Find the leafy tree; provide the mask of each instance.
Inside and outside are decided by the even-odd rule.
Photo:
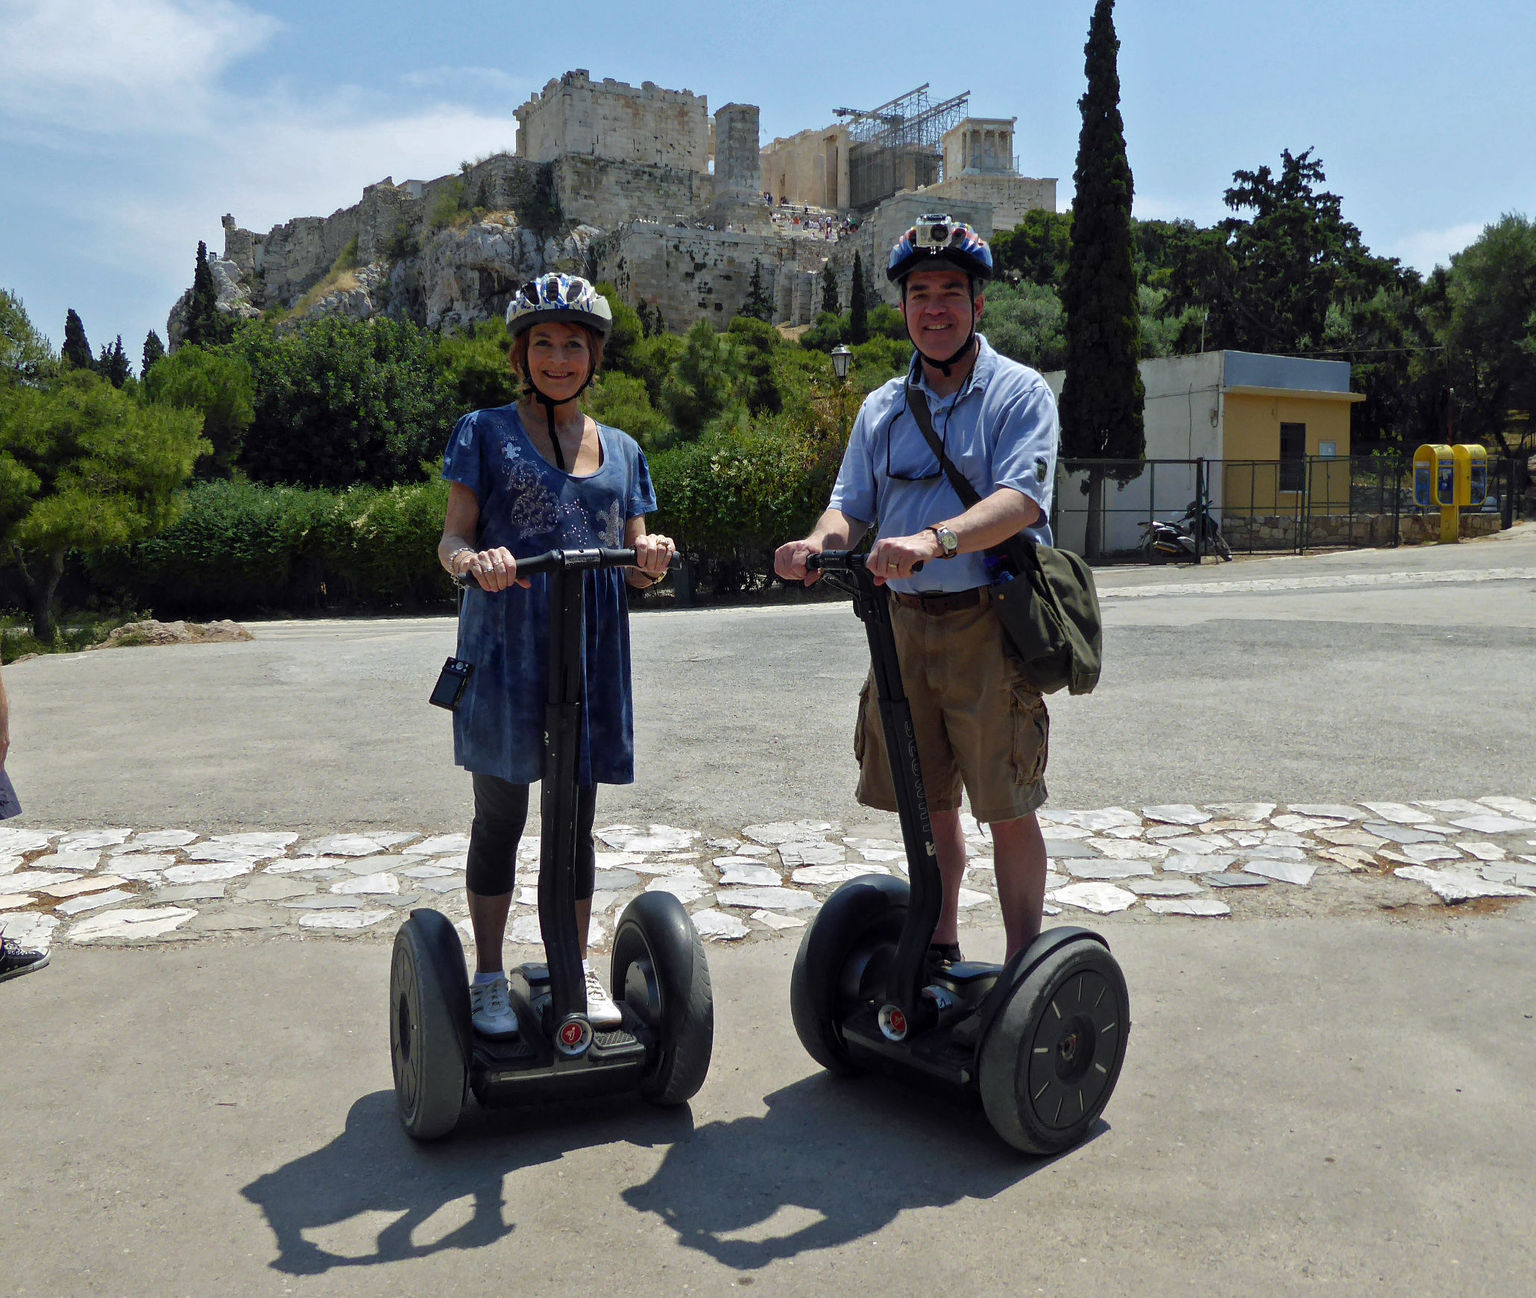
[[[37,639],[54,639],[54,596],[68,550],[89,551],[155,534],[175,520],[178,508],[177,494],[206,445],[199,436],[199,420],[195,413],[140,403],[92,374],[74,370],[47,389],[16,386],[0,391],[0,539],[21,571]]]
[[[511,403],[517,397],[519,377],[512,372],[508,351],[510,341],[504,323],[499,319],[479,321],[471,332],[449,335],[439,338],[436,345],[437,360],[453,393],[452,404],[459,411],[496,408]]]
[[[773,304],[769,297],[764,283],[761,263],[760,259],[754,259],[752,274],[749,281],[747,295],[740,311],[740,316],[768,323],[772,322]]]
[[[1064,450],[1072,457],[1140,461],[1144,456],[1143,386],[1137,365],[1139,352],[1138,317],[1130,224],[1133,181],[1125,150],[1123,126],[1119,110],[1118,43],[1113,24],[1113,0],[1097,0],[1085,45],[1087,90],[1079,102],[1082,120],[1077,159],[1069,260],[1062,293],[1066,314],[1067,355],[1060,409]],[[1103,475],[1094,471],[1089,476],[1088,557],[1096,557]]]
[[[359,322],[324,317],[280,338],[270,325],[253,321],[238,332],[231,350],[246,360],[252,370],[254,418],[237,465],[258,481],[343,488],[360,482],[383,486],[418,479],[423,462],[438,460],[458,409],[452,385],[436,358],[434,340],[428,331],[384,317]]]
[[[818,316],[814,324],[800,336],[800,345],[804,350],[828,352],[836,345],[850,343],[851,325],[850,316],[822,311]]]
[[[212,345],[226,341],[231,334],[231,324],[217,309],[217,288],[212,271],[208,263],[206,243],[198,242],[193,282],[186,320],[185,341],[200,345]]]
[[[0,289],[0,389],[15,383],[37,383],[48,377],[54,368],[54,359],[49,341],[34,328],[20,299],[7,290]]]
[[[242,358],[222,350],[186,343],[153,367],[144,377],[144,390],[150,402],[197,412],[202,418],[201,430],[209,445],[209,456],[198,466],[200,477],[228,477],[241,451],[245,433],[254,420],[253,381],[250,365]]]
[[[856,250],[854,256],[850,302],[849,338],[853,345],[863,344],[869,339],[868,293],[861,253]]]
[[[603,370],[632,373],[635,348],[645,335],[643,321],[637,310],[623,301],[615,285],[605,282],[595,286],[608,302],[613,318],[613,326],[604,347]]]
[[[775,415],[783,409],[783,401],[773,370],[773,354],[783,341],[772,325],[760,320],[740,316],[733,319],[727,331],[728,338],[735,346],[740,362],[739,395],[749,411],[755,415]]]
[[[999,282],[989,286],[981,328],[990,344],[1000,353],[1040,371],[1062,369],[1067,365],[1067,348],[1064,311],[1059,296],[1052,288],[1025,280],[1016,286]]]
[[[1445,333],[1458,441],[1484,440],[1501,444],[1511,458],[1522,454],[1532,437],[1531,416],[1536,410],[1536,224],[1521,214],[1506,214],[1496,223],[1488,225],[1474,243],[1452,256],[1445,280]]]
[[[631,374],[613,371],[601,373],[588,390],[585,406],[594,419],[627,432],[649,453],[664,449],[675,441],[675,431],[666,417],[653,406],[643,380]]]
[[[141,378],[147,377],[150,370],[157,361],[166,355],[166,350],[162,341],[156,331],[150,330],[144,341],[140,374]]]
[[[1043,209],[1035,209],[1025,213],[1023,220],[1011,230],[997,233],[992,240],[994,263],[999,274],[1010,279],[1017,278],[1041,285],[1059,287],[1065,275],[1070,255],[1072,222],[1072,214]]]
[[[824,264],[821,278],[822,294],[821,310],[836,315],[840,311],[838,286],[836,275],[830,263]]]
[[[96,372],[109,381],[116,388],[121,389],[131,373],[131,368],[123,347],[120,334],[112,347],[103,346],[95,366]]]
[[[1265,165],[1253,172],[1237,171],[1223,201],[1236,212],[1253,211],[1252,219],[1228,218],[1221,225],[1231,266],[1216,261],[1210,298],[1213,345],[1257,351],[1296,352],[1316,347],[1322,339],[1327,311],[1342,276],[1359,272],[1364,254],[1358,229],[1342,217],[1340,196],[1315,188],[1326,180],[1322,162],[1309,149],[1296,156],[1284,149],[1278,175]]]
[[[61,352],[61,358],[66,365],[78,369],[94,371],[95,361],[79,315],[72,308],[67,311],[63,346]]]
[[[695,439],[708,423],[725,409],[729,400],[731,387],[727,373],[728,348],[706,321],[700,321],[686,334],[682,351],[661,386],[661,408],[684,439]]]

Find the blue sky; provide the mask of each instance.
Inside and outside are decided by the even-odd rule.
[[[448,174],[464,159],[515,146],[515,108],[549,79],[575,67],[636,84],[646,80],[707,96],[711,112],[730,101],[759,104],[764,140],[831,123],[835,106],[872,107],[927,82],[934,102],[968,90],[973,115],[1017,117],[1016,148],[1024,174],[1058,177],[1058,206],[1070,206],[1090,0],[1006,0],[989,7],[759,0],[751,6],[678,0],[570,5],[404,0],[0,0],[0,285],[20,294],[36,326],[59,344],[67,307],[79,310],[94,348],[120,334],[133,361],[190,279],[198,239],[221,251],[223,212],[256,231],[299,215],[322,215],[357,202],[364,184]],[[1139,216],[1217,221],[1234,170],[1277,163],[1282,149],[1315,149],[1370,249],[1428,271],[1508,211],[1536,214],[1536,131],[1531,92],[1536,6],[1479,0],[1341,4],[1336,0],[1120,0],[1122,106]]]

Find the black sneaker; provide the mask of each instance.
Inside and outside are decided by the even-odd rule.
[[[927,956],[929,969],[941,970],[951,965],[963,962],[964,958],[959,943],[931,943],[928,948]]]
[[[19,948],[0,937],[0,982],[16,977],[43,967],[48,963],[49,957],[46,952],[28,951]]]

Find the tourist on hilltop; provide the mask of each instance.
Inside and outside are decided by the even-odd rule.
[[[626,583],[644,589],[663,579],[675,549],[669,537],[646,533],[644,516],[657,508],[645,456],[631,436],[587,417],[579,400],[599,367],[613,321],[609,304],[585,279],[551,272],[520,287],[507,309],[512,367],[524,390],[511,406],[472,412],[458,421],[444,457],[443,476],[451,483],[439,560],[456,579],[467,579],[458,654],[475,665],[454,718],[455,761],[472,773],[474,808],[465,884],[477,958],[470,1000],[475,1028],[488,1035],[513,1036],[519,1029],[509,999],[502,949],[512,897],[517,847],[526,823],[530,784],[540,779],[549,609],[545,578],[518,577],[516,560],[559,548],[623,547],[636,549],[637,566],[585,572],[587,627],[596,629],[585,643],[586,696],[580,736],[576,899],[589,1019],[599,1029],[619,1025],[620,1013],[586,958],[595,869],[592,833],[597,783],[630,784],[635,776]]]

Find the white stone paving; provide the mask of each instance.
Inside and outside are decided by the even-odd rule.
[[[1323,889],[1342,897],[1361,880],[1403,895],[1399,904],[1448,905],[1479,897],[1536,897],[1536,801],[1527,790],[1518,794],[1414,802],[1165,804],[1145,808],[1047,809],[1041,816],[1050,862],[1047,911],[1131,912],[1135,916],[1228,917],[1263,912],[1265,890]],[[430,904],[462,923],[467,835],[343,830],[306,840],[286,829],[202,835],[190,829],[0,829],[0,931],[22,944],[204,940],[233,930],[323,934],[388,933],[413,906]],[[614,825],[599,829],[593,948],[601,951],[623,907],[642,890],[667,890],[688,906],[705,941],[740,942],[801,928],[836,886],[866,873],[905,874],[905,853],[896,838],[849,835],[831,822],[800,820],[743,826],[734,836],[709,838],[687,827]],[[969,858],[960,907],[974,922],[995,923],[998,916],[990,837],[985,827],[962,817]],[[539,841],[525,836],[509,933],[514,944],[538,946],[537,892]]]

